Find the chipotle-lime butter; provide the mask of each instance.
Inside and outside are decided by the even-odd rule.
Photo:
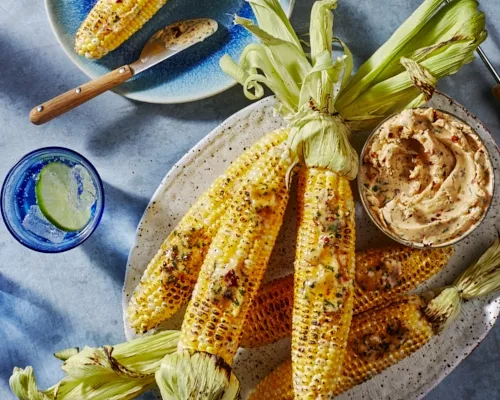
[[[475,227],[486,213],[492,198],[493,186],[492,166],[484,145],[472,128],[451,115],[432,108],[406,110],[386,120],[371,137],[364,150],[360,174],[361,184],[366,206],[383,228],[404,241],[426,246],[447,244],[461,238]]]

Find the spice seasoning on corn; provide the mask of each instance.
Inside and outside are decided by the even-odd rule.
[[[401,294],[410,291],[445,267],[453,253],[453,247],[418,249],[396,245],[391,247],[367,249],[356,253],[356,274],[354,282],[353,315],[355,315],[394,300]],[[254,303],[247,316],[246,326],[239,346],[253,348],[262,346],[290,336],[292,327],[293,288],[294,284],[293,275],[289,275],[263,285],[255,299]]]
[[[428,292],[426,296],[406,295],[393,300],[384,305],[354,316],[351,324],[345,357],[340,376],[331,397],[333,397],[367,380],[415,352],[440,332],[448,327],[459,316],[463,301],[487,295],[500,289],[500,240],[498,237],[480,258],[460,275],[452,285],[432,292]],[[292,400],[294,396],[292,376],[292,361],[286,361],[263,379],[249,397],[249,400]],[[433,295],[437,296],[428,301]]]
[[[227,170],[212,184],[193,205],[166,239],[147,267],[131,298],[126,312],[129,324],[138,333],[144,333],[156,327],[169,318],[189,301],[202,264],[210,245],[220,226],[221,221],[235,190],[243,179],[248,176],[257,160],[270,160],[272,150],[286,140],[287,132],[283,130],[271,132],[260,139],[229,166]]]

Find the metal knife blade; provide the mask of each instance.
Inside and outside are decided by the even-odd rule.
[[[202,41],[214,34],[218,30],[218,25],[215,20],[207,18],[194,19],[179,21],[157,31],[148,41],[145,45],[138,60],[128,65],[135,75],[144,71],[153,66]]]

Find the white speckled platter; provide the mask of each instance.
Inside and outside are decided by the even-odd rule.
[[[130,253],[123,291],[123,309],[127,306],[128,301],[148,262],[156,252],[163,240],[194,201],[232,161],[258,138],[267,132],[283,125],[283,121],[273,113],[274,97],[269,97],[242,110],[228,119],[203,139],[176,164],[160,184],[144,214],[138,228],[136,241]],[[341,395],[339,399],[374,399],[409,400],[423,397],[457,366],[480,343],[492,326],[500,312],[500,293],[485,298],[468,302],[464,305],[461,317],[447,330],[414,354],[370,380]],[[484,222],[467,238],[457,245],[455,254],[447,267],[417,290],[423,291],[430,287],[438,287],[449,283],[487,248],[500,226],[500,196],[496,195]],[[284,339],[277,343],[253,350],[240,349],[233,367],[242,384],[242,394],[244,399],[258,381],[290,355],[290,339]],[[295,222],[295,197],[292,193],[284,224],[270,263],[266,281],[291,273],[294,254]],[[483,139],[490,153],[495,171],[495,182],[500,183],[500,153],[492,138],[481,122],[462,107],[445,95],[436,92],[429,105],[455,114],[473,127]],[[353,183],[356,203],[357,250],[387,244],[391,241],[373,225],[360,203],[357,191]],[[179,329],[182,319],[183,309],[162,328]],[[368,134],[356,133],[354,137],[355,147],[360,150]],[[134,335],[125,323],[126,336],[130,340]]]

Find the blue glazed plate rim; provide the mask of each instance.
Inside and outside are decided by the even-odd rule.
[[[111,90],[122,96],[132,100],[155,104],[181,104],[205,99],[221,93],[231,88],[236,85],[236,81],[231,80],[228,84],[222,85],[216,89],[210,92],[198,95],[180,96],[173,98],[167,95],[166,97],[149,95],[146,93],[125,92],[117,88]],[[57,27],[58,22],[52,9],[53,4],[53,0],[44,0],[45,8],[49,23],[56,39],[58,43],[70,60],[87,76],[92,79],[96,79],[101,75],[94,72],[93,70],[85,68],[80,61],[80,57],[70,48],[63,42],[60,32]],[[286,13],[289,19],[294,11],[295,0],[289,0],[289,7]]]

